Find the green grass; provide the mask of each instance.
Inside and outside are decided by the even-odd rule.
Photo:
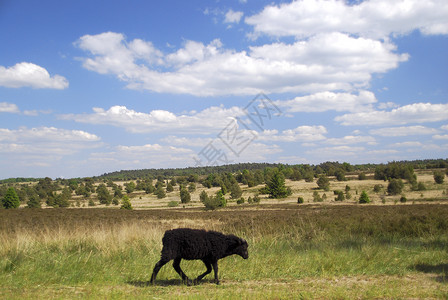
[[[0,298],[15,299],[42,298],[104,298],[113,299],[132,298],[151,299],[248,299],[333,298],[342,299],[367,298],[448,298],[448,209],[448,205],[364,206],[295,206],[285,205],[261,206],[254,210],[239,209],[209,212],[190,210],[172,210],[125,212],[121,210],[38,210],[0,211]],[[152,268],[159,258],[163,231],[188,221],[200,228],[209,228],[239,235],[249,240],[249,260],[234,256],[219,261],[221,286],[211,283],[212,275],[208,275],[200,285],[190,287],[184,286],[170,264],[163,267],[159,273],[157,285],[149,285]],[[206,268],[198,261],[183,261],[181,266],[192,279]]]

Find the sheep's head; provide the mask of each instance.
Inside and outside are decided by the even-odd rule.
[[[237,254],[241,256],[242,258],[247,259],[248,259],[248,245],[247,241],[243,239],[239,239],[239,244],[235,249],[235,254]]]

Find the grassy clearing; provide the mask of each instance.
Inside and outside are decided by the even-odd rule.
[[[448,296],[448,205],[433,204],[384,206],[322,205],[299,206],[287,204],[260,205],[257,210],[236,207],[221,211],[208,212],[191,209],[173,209],[146,211],[128,211],[105,209],[91,209],[0,210],[0,298],[131,298],[184,299],[325,298],[442,298]],[[235,256],[220,260],[221,286],[212,285],[210,274],[201,286],[185,287],[169,263],[161,269],[156,287],[148,285],[152,269],[160,254],[162,236],[166,229],[183,226],[212,229],[239,235],[247,239],[250,245],[250,256],[248,261]],[[182,269],[192,277],[204,271],[203,263],[195,261],[182,261]]]

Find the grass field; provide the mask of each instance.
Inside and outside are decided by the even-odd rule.
[[[196,208],[187,208],[127,211],[114,209],[34,209],[0,210],[0,298],[11,299],[47,298],[168,299],[268,299],[327,298],[347,299],[360,298],[448,298],[448,205],[435,203],[396,205],[346,205],[318,204],[298,205],[294,203],[284,202],[247,206],[233,206],[217,211],[206,211]],[[208,275],[200,285],[190,287],[182,285],[179,277],[170,264],[161,268],[156,286],[149,285],[152,268],[159,258],[161,247],[161,239],[165,230],[176,227],[188,227],[212,229],[235,234],[245,238],[249,243],[249,260],[244,260],[239,257],[229,257],[219,261],[221,286],[211,283],[212,275]],[[183,261],[181,266],[191,278],[204,271],[203,262]]]

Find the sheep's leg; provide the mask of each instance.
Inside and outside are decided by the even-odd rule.
[[[171,260],[162,257],[156,264],[153,270],[153,272],[151,278],[151,284],[154,284],[158,273],[162,266],[169,262]]]
[[[206,260],[203,260],[204,263],[207,269],[205,272],[197,277],[194,282],[196,283],[200,283],[198,282],[204,278],[202,277],[204,277],[212,271],[212,266],[210,262]]]
[[[180,267],[181,258],[175,258],[173,264],[173,266],[177,273],[182,277],[182,281],[185,282],[190,286],[192,282],[191,281],[187,276],[182,270]]]
[[[212,264],[213,266],[215,277],[215,282],[218,286],[220,283],[220,282],[218,278],[218,261],[214,261]]]

